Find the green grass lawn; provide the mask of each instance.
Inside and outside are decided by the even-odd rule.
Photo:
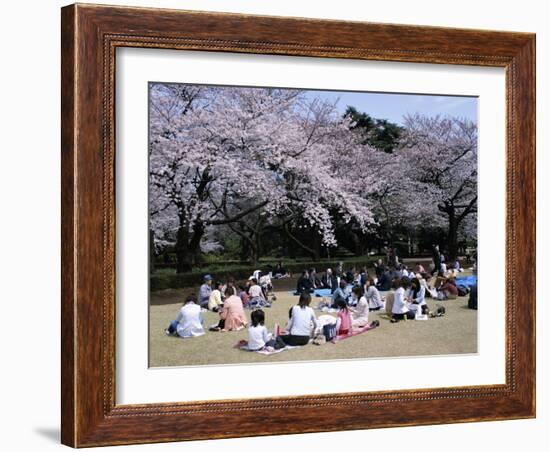
[[[477,311],[467,309],[467,297],[438,302],[447,308],[446,316],[425,321],[409,321],[391,324],[385,313],[371,312],[369,320],[379,319],[380,327],[362,334],[334,344],[330,343],[319,346],[309,345],[268,356],[232,348],[239,340],[248,338],[246,329],[238,332],[208,332],[203,336],[186,339],[165,336],[164,329],[175,317],[181,305],[185,291],[173,289],[151,293],[149,344],[149,363],[151,367],[278,362],[304,360],[327,360],[342,359],[473,353],[477,353]],[[266,325],[271,331],[276,321],[284,328],[288,319],[288,309],[297,302],[298,297],[289,294],[287,290],[276,290],[277,299],[271,308],[266,308]],[[219,321],[218,313],[206,312],[205,317],[205,327]],[[430,309],[435,307],[435,300],[427,299]],[[316,305],[319,299],[314,297],[312,301],[312,308]],[[325,314],[316,310],[316,315]],[[246,310],[248,318],[251,311]]]

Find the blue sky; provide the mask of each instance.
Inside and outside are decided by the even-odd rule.
[[[348,105],[353,106],[359,111],[367,113],[373,117],[381,119],[387,119],[398,124],[402,124],[403,115],[417,113],[432,116],[439,114],[463,117],[477,123],[477,97],[459,96],[428,95],[356,92],[334,91],[317,91],[311,90],[307,92],[307,97],[320,97],[332,101],[338,101],[337,108],[343,113]]]

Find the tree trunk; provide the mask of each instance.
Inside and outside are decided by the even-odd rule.
[[[458,255],[458,229],[459,223],[456,219],[454,215],[449,215],[449,226],[447,242],[448,250],[448,256],[446,256],[446,262],[454,262]]]
[[[190,272],[196,264],[200,262],[200,242],[204,233],[204,225],[201,223],[195,223],[192,234],[190,234],[186,226],[180,226],[177,232],[175,251],[176,253],[176,272],[181,273]]]
[[[291,233],[290,228],[285,223],[284,227],[287,237],[307,253],[312,259],[313,260],[315,260],[316,256],[316,254],[315,250],[309,247],[302,242],[295,236]],[[318,260],[318,255],[317,258]]]

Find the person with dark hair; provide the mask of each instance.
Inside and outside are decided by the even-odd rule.
[[[361,286],[357,286],[352,289],[353,295],[357,302],[355,307],[350,309],[352,317],[352,328],[359,328],[363,327],[368,324],[369,312],[369,305],[365,296],[363,290]],[[368,278],[371,280],[373,278]]]
[[[336,276],[333,273],[331,268],[327,268],[326,272],[323,276],[321,280],[322,287],[325,288],[330,289],[332,295],[337,288],[338,288],[338,280]]]
[[[310,268],[308,272],[309,274],[309,279],[312,290],[313,289],[319,288],[321,285],[320,281],[317,277],[316,270],[314,267]]]
[[[440,247],[436,244],[433,245],[432,253],[432,257],[434,265],[434,268],[432,272],[432,275],[441,271],[441,265],[442,261],[441,254],[439,248]]]
[[[248,350],[253,351],[257,351],[265,349],[267,347],[272,347],[276,349],[284,348],[285,344],[282,340],[278,338],[274,339],[265,326],[265,314],[263,310],[258,309],[251,312],[251,324],[248,329]]]
[[[311,294],[302,291],[298,304],[292,307],[289,321],[287,327],[288,334],[279,336],[287,345],[298,346],[308,344],[312,334],[315,330],[317,323],[316,317],[314,311],[309,305],[311,301]]]
[[[248,307],[248,306],[250,299],[247,288],[243,285],[239,285],[239,296],[241,299],[243,306],[244,307]]]
[[[397,285],[398,287],[396,291],[395,290],[394,301],[392,311],[392,317],[391,322],[394,323],[404,319],[415,319],[415,311],[411,310],[408,301],[407,303],[405,292],[409,288],[410,284],[410,280],[407,278],[403,278],[398,281]]]
[[[338,310],[336,326],[336,332],[337,336],[348,335],[352,333],[352,319],[350,310],[346,302],[342,298],[338,298],[336,302],[337,308]]]
[[[348,271],[346,272],[345,276],[345,280],[346,280],[348,284],[352,284],[354,282],[355,274],[356,272],[355,267],[350,267]]]
[[[248,305],[249,308],[260,307],[271,307],[271,304],[268,302],[260,285],[258,285],[258,281],[254,278],[251,278],[250,281],[251,284],[249,288],[248,292],[250,299]]]
[[[379,290],[376,288],[373,277],[369,277],[366,282],[365,287],[366,287],[365,296],[368,304],[369,310],[373,311],[380,310],[384,306]]]
[[[374,264],[375,270],[376,278],[379,279],[381,278],[386,269],[385,264],[384,266],[383,260],[379,258]]]
[[[428,310],[427,305],[425,300],[425,296],[426,288],[416,277],[411,280],[411,285],[410,300],[413,306],[416,307],[417,311],[422,314],[427,314]]]
[[[332,297],[332,307],[335,307],[335,303],[338,297],[342,298],[347,302],[350,296],[349,291],[347,287],[347,283],[345,279],[341,278],[339,283],[339,287],[333,292]]]
[[[223,294],[222,296],[223,285],[221,282],[217,282],[214,290],[212,290],[209,299],[207,306],[209,311],[218,312],[223,304]]]
[[[389,269],[386,269],[378,280],[378,283],[376,287],[381,291],[386,291],[390,290],[392,283],[392,275]]]
[[[247,324],[247,320],[244,311],[242,301],[235,293],[235,288],[231,286],[228,286],[225,292],[225,300],[220,315],[221,319],[224,320],[223,331],[238,331],[244,328]]]
[[[368,271],[366,266],[362,266],[361,270],[359,277],[360,279],[358,284],[362,286],[360,287],[364,287],[369,276]]]
[[[388,263],[389,266],[398,267],[399,263],[399,260],[397,250],[395,247],[390,247],[388,250],[388,255],[387,259]]]
[[[194,337],[203,335],[205,332],[203,326],[203,319],[200,306],[195,303],[195,297],[191,296],[188,296],[177,315],[176,319],[170,323],[169,327],[164,330],[166,335],[171,336],[177,335],[183,338]]]
[[[456,285],[456,282],[454,278],[448,278],[446,282],[440,287],[440,291],[444,294],[445,299],[456,299],[458,296],[458,289]]]
[[[313,288],[310,280],[308,271],[304,270],[302,273],[301,277],[298,279],[297,284],[295,295],[299,295],[303,293],[304,292],[309,293],[313,292]]]

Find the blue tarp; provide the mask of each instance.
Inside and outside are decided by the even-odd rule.
[[[469,276],[460,276],[456,277],[456,284],[458,285],[462,285],[468,287],[470,287],[476,284],[477,284],[477,276],[473,275]]]
[[[319,297],[331,297],[331,291],[332,290],[324,288],[326,289],[315,289],[313,293],[312,292],[312,297],[318,296]],[[297,292],[294,289],[293,291],[289,291],[289,294],[293,295]],[[348,289],[350,292],[353,286],[352,285],[348,285]]]

